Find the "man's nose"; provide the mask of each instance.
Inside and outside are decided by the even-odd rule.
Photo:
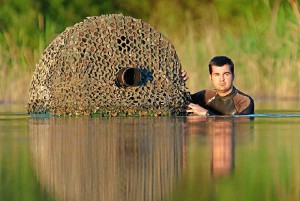
[[[220,78],[221,81],[224,81],[225,79],[224,75],[221,75]]]

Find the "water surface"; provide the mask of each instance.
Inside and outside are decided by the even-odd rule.
[[[105,200],[127,200],[134,201],[151,200],[155,201],[162,200],[268,200],[300,200],[300,134],[300,113],[291,110],[283,111],[270,110],[248,117],[198,117],[194,116],[184,117],[131,117],[97,118],[82,117],[74,118],[31,118],[24,112],[18,112],[14,109],[2,109],[0,111],[0,200],[23,201],[41,201],[78,200],[82,201]]]

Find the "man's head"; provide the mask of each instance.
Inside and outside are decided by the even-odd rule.
[[[231,92],[233,87],[234,73],[234,65],[232,61],[228,57],[224,56],[215,56],[209,63],[209,68],[210,78],[215,88],[215,89],[220,96],[225,96]]]
[[[225,56],[217,56],[213,58],[212,57],[211,62],[210,60],[208,67],[209,65],[209,72],[211,76],[212,72],[212,66],[216,66],[221,67],[225,65],[226,64],[228,64],[230,67],[231,72],[234,76],[234,64],[231,59]]]

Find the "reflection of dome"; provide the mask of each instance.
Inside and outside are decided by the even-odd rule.
[[[173,45],[168,39],[148,24],[140,20],[118,14],[113,15],[105,15],[98,17],[90,17],[68,28],[57,37],[46,49],[37,65],[32,79],[28,104],[28,111],[32,113],[39,112],[49,112],[53,114],[90,114],[97,111],[101,114],[113,116],[118,114],[127,115],[140,115],[155,114],[176,115],[181,113],[189,98],[189,94],[186,90],[185,84],[181,77],[181,65]]]
[[[181,120],[176,118],[141,118],[128,117],[124,118],[105,118],[100,120],[96,118],[67,118],[31,119],[29,125],[30,145],[34,167],[39,180],[46,190],[59,200],[69,201],[111,201],[128,200],[132,201],[161,200],[167,200],[182,173],[184,160],[183,151],[183,136],[184,128]]]

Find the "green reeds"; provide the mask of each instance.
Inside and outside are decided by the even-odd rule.
[[[256,98],[293,99],[300,99],[300,62],[299,58],[300,50],[300,16],[297,1],[293,0],[288,1],[273,0],[275,1],[251,1],[243,6],[230,8],[225,11],[221,9],[225,2],[216,2],[209,4],[205,4],[201,7],[193,7],[189,10],[176,3],[165,1],[157,2],[154,12],[150,13],[148,20],[142,19],[148,22],[172,41],[176,49],[183,67],[187,71],[190,78],[187,84],[192,93],[205,88],[211,88],[207,64],[214,55],[226,55],[234,60],[236,73],[235,82],[236,87]],[[0,102],[26,102],[32,73],[43,51],[59,31],[56,22],[50,19],[45,23],[45,16],[38,12],[33,12],[28,16],[23,16],[19,21],[15,18],[13,26],[8,28],[0,26]],[[32,27],[24,27],[29,24],[31,19]],[[228,6],[230,1],[226,1]]]
[[[32,73],[38,60],[47,44],[55,34],[55,24],[53,23],[45,24],[43,16],[40,14],[35,12],[27,19],[27,23],[23,21],[24,16],[15,16],[21,18],[17,24],[17,19],[13,20],[15,21],[14,27],[0,27],[0,103],[26,103],[28,96],[28,91],[31,79]],[[32,27],[27,27],[29,23],[33,23]],[[32,22],[28,22],[28,20],[32,20]]]
[[[186,22],[180,26],[180,30],[185,32],[184,37],[178,39],[176,31],[168,35],[174,43],[184,69],[188,72],[190,79],[187,83],[192,93],[205,88],[211,88],[208,71],[208,63],[211,58],[216,55],[226,55],[232,58],[236,67],[235,85],[241,90],[256,98],[293,99],[299,99],[300,95],[300,63],[299,58],[300,34],[300,20],[294,16],[300,16],[298,10],[294,8],[294,15],[292,12],[291,6],[284,4],[280,1],[275,1],[271,6],[265,4],[264,12],[262,16],[258,16],[252,9],[245,12],[244,16],[234,20],[234,27],[229,24],[224,24],[224,19],[221,19],[215,6],[210,7],[206,17],[204,14],[201,22],[194,21],[187,18]],[[294,1],[293,7],[297,6]]]

